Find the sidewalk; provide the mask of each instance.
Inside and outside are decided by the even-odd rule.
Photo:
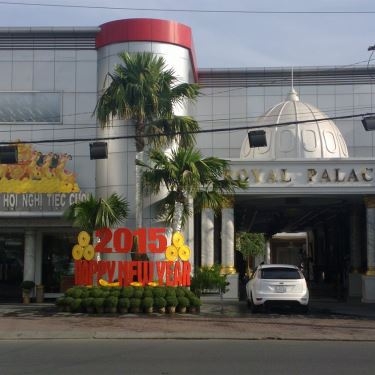
[[[244,301],[221,301],[216,298],[204,298],[200,314],[187,314],[163,315],[154,313],[149,315],[144,314],[106,315],[101,316],[82,314],[58,313],[53,303],[22,305],[24,304],[0,304],[0,340],[39,339],[196,339],[244,339],[248,340],[271,339],[294,340],[332,340],[375,341],[375,304],[363,304],[358,301],[342,302],[331,300],[323,300],[311,301],[311,312],[306,315],[290,312],[271,312],[267,314],[250,314]]]

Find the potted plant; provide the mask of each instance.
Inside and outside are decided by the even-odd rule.
[[[154,307],[156,311],[163,314],[164,313],[165,313],[166,304],[166,300],[164,297],[160,296],[155,296],[154,299]]]
[[[87,297],[83,299],[82,300],[82,306],[85,310],[86,312],[91,314],[94,313],[95,309],[94,308],[94,298],[92,297]]]
[[[61,312],[65,311],[66,307],[66,298],[67,297],[63,296],[56,299],[56,305],[58,309],[59,312]]]
[[[144,297],[142,301],[142,306],[145,312],[148,313],[152,313],[153,311],[153,307],[154,301],[152,297]]]
[[[134,291],[134,287],[130,286],[124,286],[120,292],[120,296],[125,298],[129,298],[133,297]]]
[[[166,298],[166,304],[167,312],[171,314],[175,313],[177,305],[178,305],[178,301],[176,296],[174,295],[167,295]]]
[[[94,298],[94,305],[96,313],[100,313],[99,314],[104,312],[104,302],[106,300],[102,297],[97,297],[99,298]]]
[[[74,299],[73,297],[67,296],[66,298],[65,296],[65,300],[64,311],[67,312],[71,312],[71,306]]]
[[[130,299],[126,297],[120,297],[118,301],[118,309],[121,314],[127,313],[130,305]]]
[[[136,297],[132,297],[131,299],[130,297],[130,307],[129,305],[130,312],[135,313],[139,313],[141,305],[141,299]]]
[[[179,296],[181,297],[177,297],[178,303],[177,308],[178,312],[182,313],[186,313],[187,308],[190,304],[190,302],[188,298],[184,296]]]
[[[109,295],[105,300],[104,305],[106,309],[106,312],[112,313],[116,313],[117,312],[118,298],[118,297],[111,295]]]
[[[31,280],[24,280],[21,284],[22,291],[23,303],[26,304],[30,303],[30,297],[32,289],[35,287],[35,282]]]
[[[72,298],[70,305],[71,312],[79,312],[81,311],[82,303],[82,299],[80,298]]]
[[[199,311],[201,304],[201,300],[197,297],[195,296],[190,298],[190,304],[188,308],[188,310],[190,313],[194,313],[199,312]]]

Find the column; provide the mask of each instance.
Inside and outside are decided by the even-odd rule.
[[[222,218],[221,237],[221,248],[222,268],[222,272],[226,274],[235,274],[236,272],[234,264],[234,235],[235,237],[234,228],[234,212],[233,207],[227,207],[222,209],[221,214]]]
[[[238,299],[239,295],[239,278],[235,268],[235,260],[234,251],[235,239],[234,216],[233,201],[234,200],[230,199],[225,207],[222,208],[221,215],[221,247],[222,269],[222,273],[227,275],[227,280],[228,284],[226,293],[224,293],[223,298],[226,299]]]
[[[361,228],[359,210],[358,206],[352,206],[350,214],[350,263],[349,284],[349,288],[348,293],[349,297],[360,297],[362,294],[362,276],[359,272],[361,265]]]
[[[375,196],[365,198],[366,208],[366,218],[367,240],[367,269],[366,276],[375,276]]]
[[[362,302],[367,302],[371,303],[375,302],[375,196],[365,197],[366,211],[366,217],[367,239],[367,270],[366,274],[362,276]]]
[[[24,273],[23,280],[28,280],[35,281],[35,262],[36,258],[35,243],[35,232],[30,230],[26,230],[25,233],[24,256]]]
[[[212,266],[214,263],[214,213],[212,209],[206,208],[202,210],[201,219],[201,266]]]
[[[266,247],[265,262],[266,264],[270,264],[271,262],[271,244],[270,237],[266,239]]]

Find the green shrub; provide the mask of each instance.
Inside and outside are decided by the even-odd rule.
[[[178,305],[178,301],[176,296],[171,295],[167,295],[166,298],[166,306],[168,307],[172,306],[176,307]]]
[[[148,309],[152,307],[153,307],[154,303],[154,301],[152,297],[146,297],[142,299],[142,307],[146,309]]]
[[[174,296],[175,298],[176,294],[176,289],[175,287],[167,286],[166,288],[165,286],[166,292],[166,296]]]
[[[117,307],[118,301],[118,297],[113,296],[109,295],[109,296],[105,298],[104,305],[104,306],[112,308]]]
[[[92,297],[87,297],[82,299],[82,307],[87,308],[94,307],[94,298]]]
[[[166,299],[164,297],[160,297],[160,296],[158,297],[154,297],[154,307],[158,309],[166,307]]]
[[[111,290],[110,292],[110,296],[113,296],[118,298],[119,296],[120,298],[120,293],[122,293],[118,290]]]
[[[153,297],[153,288],[149,286],[147,286],[144,288],[143,297]]]
[[[191,280],[191,284],[190,289],[199,297],[204,290],[218,290],[224,293],[228,284],[226,279],[226,275],[221,275],[221,266],[217,264],[210,267],[206,266],[196,269],[194,275]]]
[[[144,289],[143,287],[136,287],[134,288],[134,292],[133,296],[136,298],[142,299],[141,298],[143,297]]]
[[[159,297],[165,297],[166,293],[166,288],[164,287],[158,286],[154,288],[153,289],[153,294],[154,298]]]
[[[104,301],[106,300],[102,297],[97,297],[99,298],[94,298],[94,307],[97,308],[102,308],[104,305]]]
[[[90,296],[94,298],[98,298],[103,296],[103,294],[102,290],[98,287],[93,287],[90,292]]]
[[[175,292],[176,294],[177,299],[179,297],[184,297],[186,293],[185,292],[185,288],[181,287],[177,287]]]
[[[118,301],[118,307],[121,308],[129,308],[130,306],[130,299],[125,297],[120,297]]]
[[[73,298],[70,304],[70,307],[72,312],[76,312],[80,311],[82,304],[82,299],[78,298]]]
[[[181,297],[177,297],[178,303],[178,307],[188,307],[190,304],[190,302],[188,298],[183,296],[179,296]]]
[[[133,297],[131,298],[130,299],[130,306],[128,307],[133,308],[139,308],[141,305],[141,299],[139,298]]]
[[[67,306],[71,307],[72,303],[74,299],[75,298],[73,298],[69,296],[68,296],[66,297],[65,298],[65,302],[66,306]]]
[[[134,287],[132,286],[126,286],[122,288],[121,292],[121,296],[126,298],[130,298],[133,297],[134,291]]]
[[[190,306],[196,307],[200,307],[202,302],[201,301],[198,297],[194,297],[190,299]]]

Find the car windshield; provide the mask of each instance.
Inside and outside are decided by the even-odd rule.
[[[273,268],[266,268],[261,270],[261,279],[301,279],[302,277],[298,270],[293,268],[277,267]]]

